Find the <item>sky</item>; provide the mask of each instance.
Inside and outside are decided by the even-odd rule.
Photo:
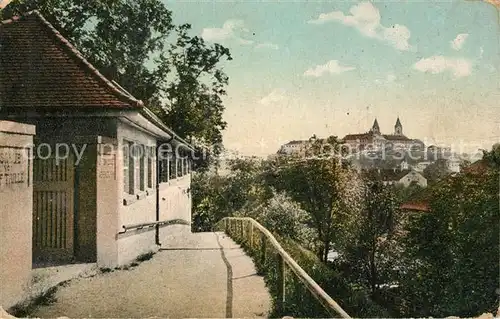
[[[493,144],[500,141],[500,12],[500,0],[485,0],[497,5],[475,0],[424,0],[356,1],[341,0],[319,1],[292,0],[280,1],[214,1],[162,0],[173,13],[174,24],[190,23],[193,33],[202,37],[209,43],[220,43],[230,49],[233,60],[220,63],[229,78],[228,94],[224,97],[226,129],[223,133],[224,146],[243,155],[265,156],[276,152],[282,144],[298,139],[307,139],[314,134],[320,137],[337,136],[368,131],[376,117],[383,134],[393,133],[396,120],[399,115],[405,136],[421,139],[427,144],[447,145],[459,152],[473,152],[481,148],[490,149]],[[0,8],[10,1],[0,0]]]
[[[229,77],[228,95],[224,99],[226,109],[224,118],[229,124],[224,133],[224,146],[245,155],[265,156],[276,152],[280,145],[295,139],[306,139],[315,134],[320,137],[335,135],[341,137],[350,133],[366,132],[377,117],[382,133],[392,133],[398,115],[402,123],[404,134],[411,138],[418,138],[429,144],[447,145],[467,152],[489,147],[500,140],[500,29],[499,14],[494,6],[481,1],[381,1],[367,2],[345,1],[253,1],[235,2],[164,1],[173,12],[175,23],[191,23],[194,32],[210,43],[218,42],[230,49],[233,60],[221,64]]]

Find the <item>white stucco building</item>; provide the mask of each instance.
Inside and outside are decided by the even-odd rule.
[[[279,151],[278,152],[279,154],[288,155],[301,155],[301,156],[305,155],[307,148],[309,144],[309,141],[301,140],[293,140],[281,146]]]
[[[383,148],[388,148],[396,150],[424,149],[424,146],[423,142],[417,139],[411,139],[403,134],[403,127],[398,116],[395,125],[393,134],[382,134],[377,119],[375,119],[371,129],[367,133],[350,134],[346,135],[342,140],[350,149],[351,153],[364,150],[379,150]]]
[[[385,185],[401,185],[405,187],[415,184],[423,187],[427,187],[427,180],[421,173],[416,171],[412,169],[384,169],[380,170],[378,169],[372,171],[374,178],[380,181]]]
[[[194,149],[164,124],[139,100],[105,77],[94,67],[48,22],[35,11],[0,24],[0,119],[6,119],[35,126],[33,170],[33,204],[32,246],[18,248],[28,250],[35,267],[76,262],[96,262],[98,266],[111,268],[129,263],[139,256],[159,248],[167,234],[172,235],[171,222],[187,225],[174,231],[190,232],[191,210],[190,182]]]

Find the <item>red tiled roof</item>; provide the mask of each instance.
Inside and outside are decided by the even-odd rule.
[[[483,159],[481,159],[471,164],[463,169],[463,172],[468,173],[470,173],[476,175],[480,175],[485,173],[488,171],[489,167],[488,163]]]
[[[400,207],[400,209],[413,211],[417,211],[426,212],[430,211],[430,208],[428,203],[426,202],[406,202],[408,203],[403,203]]]
[[[382,135],[385,139],[393,141],[409,141],[411,140],[407,137],[403,135]]]
[[[350,134],[346,135],[343,139],[344,141],[347,140],[362,140],[373,139],[373,135],[369,133],[365,133],[361,134]]]
[[[7,20],[0,23],[0,107],[2,111],[8,110],[34,110],[38,111],[49,110],[66,110],[106,108],[120,109],[143,108],[143,103],[130,95],[107,79],[81,55],[79,51],[68,42],[55,28],[35,10],[22,16]]]

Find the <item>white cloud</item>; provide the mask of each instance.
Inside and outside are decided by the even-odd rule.
[[[442,56],[433,56],[428,58],[424,58],[414,64],[413,68],[421,72],[428,72],[434,74],[443,73],[441,72],[450,71],[455,78],[465,77],[470,75],[472,71],[472,64],[469,60],[462,58],[453,58]]]
[[[268,106],[285,101],[287,97],[286,90],[278,88],[279,89],[274,89],[271,93],[264,97],[258,102],[263,105]]]
[[[385,78],[386,79],[375,79],[374,83],[381,85],[386,85],[391,84],[392,86],[397,85],[395,86],[399,86],[399,84],[395,84],[395,83],[397,79],[396,75],[395,75],[392,73],[388,73]]]
[[[349,71],[354,70],[355,70],[355,67],[341,66],[338,62],[337,60],[330,60],[330,61],[323,65],[318,65],[314,67],[310,68],[304,72],[303,76],[315,77],[319,77],[325,74],[338,74]]]
[[[254,41],[245,39],[241,37],[241,34],[249,32],[248,28],[245,28],[243,20],[228,20],[223,24],[222,28],[204,28],[201,35],[204,40],[212,42],[222,42],[228,40],[234,40],[243,45],[248,45],[253,44]]]
[[[461,49],[467,39],[469,35],[469,34],[464,33],[462,34],[458,34],[454,40],[450,41],[450,44],[453,49],[458,51],[459,50]]]
[[[255,46],[256,49],[269,49],[278,50],[279,48],[279,46],[273,43],[269,42],[263,42],[265,43],[260,43]]]
[[[341,11],[335,11],[328,13],[321,13],[317,19],[308,21],[308,23],[315,24],[322,24],[333,21],[336,21],[348,26],[354,27],[365,36],[389,43],[397,49],[402,51],[406,51],[410,49],[408,41],[411,35],[410,31],[405,25],[395,24],[389,27],[385,27],[380,23],[381,19],[379,10],[370,2],[363,2],[350,7],[350,15],[346,15]]]

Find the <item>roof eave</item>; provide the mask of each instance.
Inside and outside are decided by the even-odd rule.
[[[178,143],[183,145],[190,151],[195,151],[194,147],[186,141],[180,137],[170,128],[166,125],[150,110],[146,107],[145,107],[141,109],[141,114],[144,116],[154,124],[158,127],[166,132],[173,137],[173,140],[178,142]]]

